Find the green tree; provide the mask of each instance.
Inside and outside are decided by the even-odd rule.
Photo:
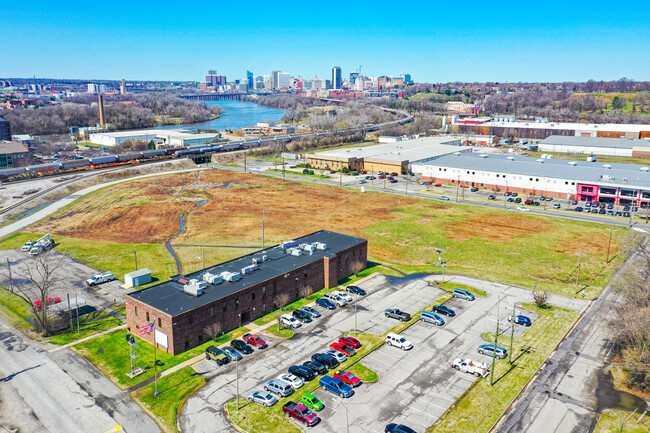
[[[627,99],[624,97],[619,96],[615,96],[612,101],[612,107],[615,109],[622,109],[627,103]]]

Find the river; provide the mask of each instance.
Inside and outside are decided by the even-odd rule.
[[[160,126],[157,128],[185,128],[194,130],[201,129],[213,129],[217,130],[234,129],[239,129],[248,126],[254,126],[259,122],[275,122],[280,121],[285,111],[281,109],[265,107],[254,103],[246,102],[223,100],[225,101],[205,101],[208,106],[218,105],[224,110],[219,118],[208,121],[190,124]]]

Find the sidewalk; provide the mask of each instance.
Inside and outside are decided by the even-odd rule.
[[[64,345],[58,346],[47,351],[49,353],[55,352],[69,347],[98,337],[120,329],[125,329],[127,325],[124,324],[119,326],[94,334],[72,342]]]

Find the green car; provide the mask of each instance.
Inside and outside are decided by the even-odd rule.
[[[324,404],[316,397],[312,394],[308,393],[305,393],[301,399],[301,402],[306,406],[316,411],[320,411],[324,408]]]

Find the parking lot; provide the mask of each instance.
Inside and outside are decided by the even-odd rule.
[[[326,407],[320,414],[323,421],[309,430],[328,432],[346,431],[346,406],[351,432],[380,432],[388,422],[402,422],[423,433],[470,385],[476,377],[451,369],[450,362],[457,357],[467,357],[489,363],[491,358],[477,354],[477,346],[483,343],[481,335],[494,330],[496,322],[496,303],[500,302],[501,332],[509,336],[510,329],[506,317],[511,314],[513,302],[531,302],[531,293],[523,289],[495,284],[484,287],[489,296],[470,302],[453,299],[446,304],[456,311],[458,315],[441,327],[421,322],[416,323],[401,334],[413,342],[414,348],[407,352],[393,347],[383,346],[366,357],[362,363],[380,374],[380,379],[376,383],[364,384],[355,390],[355,395],[348,399],[342,399],[318,388],[314,394],[325,403]],[[325,314],[313,323],[298,329],[295,336],[289,339],[268,338],[269,348],[247,355],[239,366],[239,392],[244,399],[250,391],[261,390],[264,382],[286,372],[288,367],[308,360],[312,354],[322,351],[344,332],[354,329],[354,309],[348,306]],[[384,309],[396,307],[412,314],[421,309],[441,295],[442,291],[427,284],[436,276],[396,278],[377,276],[360,285],[369,295],[359,298],[357,322],[360,331],[382,334],[399,322],[384,317]],[[207,384],[188,399],[182,413],[181,424],[182,430],[199,432],[218,431],[232,431],[222,413],[222,406],[236,395],[235,365],[231,363],[218,368],[214,362],[204,360],[194,366],[206,378]],[[581,302],[554,297],[550,300],[568,308],[582,306]],[[516,326],[517,335],[525,332],[527,328]]]
[[[59,304],[55,304],[54,308],[67,308],[67,298],[69,294],[71,302],[76,296],[86,302],[80,314],[110,308],[124,301],[124,295],[129,292],[119,286],[123,283],[116,280],[92,287],[87,287],[84,281],[99,272],[67,256],[54,251],[54,261],[60,260],[60,266],[54,270],[52,280],[57,281],[50,293],[50,298],[60,297],[63,301]],[[8,258],[11,266],[12,277],[15,283],[26,282],[26,265],[31,258],[30,254],[19,250],[6,250],[1,252],[2,256]],[[7,264],[6,259],[0,265],[0,282],[7,287],[9,286]],[[34,296],[38,293],[34,291]],[[117,279],[121,277],[116,275]]]

